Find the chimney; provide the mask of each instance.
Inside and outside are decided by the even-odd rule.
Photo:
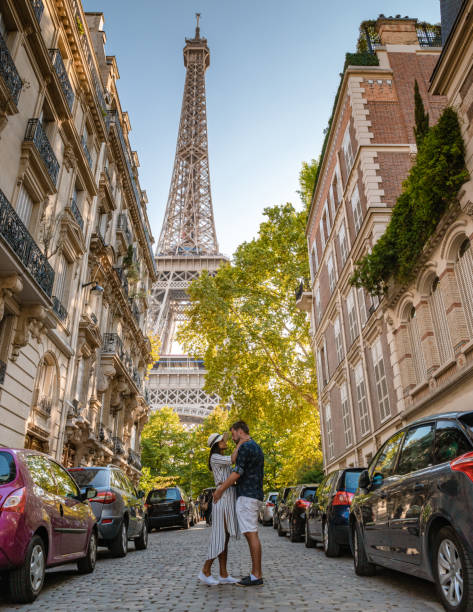
[[[393,17],[384,17],[384,15],[380,15],[375,26],[380,38],[382,45],[392,44],[399,45],[418,45],[417,31],[416,29],[417,19],[411,19],[407,17],[403,18],[399,16]]]
[[[460,10],[462,4],[462,0],[440,0],[441,21],[442,41],[442,45],[444,45],[452,28],[458,14]]]

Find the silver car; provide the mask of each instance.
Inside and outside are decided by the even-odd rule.
[[[264,525],[271,525],[273,522],[273,514],[276,501],[278,496],[278,492],[269,492],[261,507],[259,515],[259,521]]]

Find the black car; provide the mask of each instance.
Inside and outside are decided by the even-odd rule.
[[[303,540],[305,531],[306,511],[308,507],[312,502],[316,495],[318,484],[302,484],[293,487],[287,496],[286,500],[282,501],[279,507],[278,532],[279,537],[288,534],[292,542],[298,542]]]
[[[316,496],[308,508],[305,529],[305,547],[315,547],[318,542],[323,544],[325,554],[330,557],[335,557],[340,555],[344,547],[349,546],[349,513],[351,502],[358,487],[358,482],[360,475],[364,468],[347,468],[333,471],[326,476],[319,485]]]
[[[151,490],[148,494],[145,505],[150,530],[154,528],[159,530],[161,527],[180,526],[186,530],[190,527],[193,519],[192,515],[191,500],[179,486],[156,489]]]
[[[279,520],[279,510],[280,506],[284,503],[287,497],[290,492],[296,486],[285,486],[287,487],[282,487],[279,491],[276,499],[275,504],[273,515],[273,528],[278,530]],[[283,535],[285,534],[280,534]]]
[[[473,412],[452,412],[424,418],[411,424],[391,436],[375,455],[368,469],[360,475],[358,491],[351,504],[350,524],[355,570],[358,575],[372,575],[376,565],[387,567],[435,582],[438,594],[446,610],[459,612],[473,609]]]
[[[97,496],[89,501],[97,520],[99,539],[99,545],[107,546],[116,557],[124,557],[127,553],[129,540],[134,540],[136,548],[142,550],[147,548],[148,542],[148,526],[146,522],[145,511],[143,502],[144,492],[137,490],[127,476],[117,467],[111,465],[106,467],[84,467],[72,468],[68,470],[79,486],[82,494],[89,487],[96,488]]]

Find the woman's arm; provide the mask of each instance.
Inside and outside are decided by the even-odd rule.
[[[233,465],[236,461],[236,460],[240,446],[243,444],[244,440],[241,440],[241,438],[231,455],[231,462]]]

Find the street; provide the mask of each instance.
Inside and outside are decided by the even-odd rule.
[[[246,589],[230,585],[207,587],[198,582],[197,575],[205,557],[209,528],[202,523],[188,531],[171,529],[151,533],[148,550],[142,552],[134,550],[134,545],[130,543],[127,558],[115,559],[104,549],[100,549],[97,567],[92,575],[78,576],[72,565],[48,571],[44,588],[34,604],[9,607],[0,587],[0,610],[65,612],[76,607],[95,611],[126,610],[159,610],[177,612],[204,610],[208,612],[232,610],[276,610],[280,612],[297,610],[382,612],[386,610],[400,610],[404,612],[439,611],[443,609],[437,601],[433,585],[425,581],[387,570],[380,570],[377,576],[370,578],[358,578],[353,571],[353,562],[348,553],[337,559],[326,558],[321,549],[306,549],[303,544],[292,543],[286,538],[280,538],[271,527],[260,527],[263,549],[264,586]],[[239,577],[249,573],[249,558],[246,542],[230,542],[229,569],[234,576]],[[215,564],[214,575],[218,572]]]

